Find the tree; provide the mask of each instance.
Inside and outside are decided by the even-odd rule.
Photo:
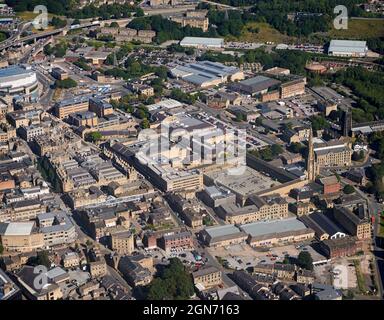
[[[273,156],[276,156],[284,152],[283,147],[282,149],[281,145],[277,144],[275,144],[271,146],[271,151]]]
[[[291,152],[296,153],[301,153],[303,148],[305,148],[305,146],[303,144],[295,142],[294,142],[290,144],[287,149]]]
[[[194,294],[194,288],[192,279],[190,274],[185,268],[181,261],[177,258],[170,258],[169,261],[169,265],[165,267],[159,275],[159,277],[155,278],[149,286],[147,298],[149,300],[167,300],[165,299],[184,300],[188,299]]]
[[[135,11],[135,16],[138,17],[144,17],[144,12],[142,8],[138,7],[137,7]]]
[[[325,129],[330,127],[330,126],[327,120],[322,116],[312,116],[311,119],[313,132],[315,132],[319,130]]]
[[[309,270],[313,270],[313,260],[310,253],[307,251],[301,251],[298,256],[297,261],[297,265],[302,268]]]
[[[55,27],[56,28],[62,28],[66,26],[67,25],[67,21],[65,20],[63,20],[55,16],[54,16],[51,21],[51,25]]]
[[[145,120],[144,118],[140,125],[142,129],[146,129],[150,127],[150,125],[149,120],[145,118]]]
[[[100,132],[96,131],[97,132],[93,132],[89,133],[88,138],[90,141],[94,143],[100,140],[101,140],[102,136],[102,134]]]
[[[61,80],[57,80],[55,81],[55,85],[57,88],[61,88],[65,89],[72,88],[77,86],[77,82],[74,80],[70,78],[66,78],[68,79]]]
[[[111,28],[119,28],[119,24],[115,21],[113,21],[110,25]]]
[[[365,155],[363,150],[359,151],[361,152],[354,152],[352,155],[352,160],[355,161],[362,161],[364,159]]]
[[[244,120],[244,118],[243,114],[242,114],[238,112],[237,114],[236,112],[236,116],[235,120],[236,122],[240,122]]]
[[[37,254],[36,260],[36,264],[39,265],[43,265],[49,269],[51,267],[51,263],[49,259],[48,252],[46,251],[39,251]]]
[[[261,117],[257,117],[255,121],[256,125],[261,126],[263,122],[263,119]]]
[[[351,194],[355,192],[355,188],[351,185],[345,185],[343,189],[343,192],[346,194]]]

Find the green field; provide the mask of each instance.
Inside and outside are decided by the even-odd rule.
[[[348,29],[344,30],[339,30],[333,29],[328,32],[329,36],[336,38],[361,39],[375,38],[376,37],[384,36],[384,19],[377,20],[371,19],[360,20],[356,19],[350,19],[348,23]]]
[[[277,30],[272,27],[267,23],[249,22],[244,26],[240,36],[238,37],[228,36],[225,40],[232,41],[255,42],[266,42],[283,43],[290,42],[293,38],[285,35],[281,33]]]

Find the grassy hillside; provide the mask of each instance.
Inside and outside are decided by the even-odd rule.
[[[348,23],[348,29],[344,30],[339,30],[333,29],[329,31],[329,35],[333,38],[356,39],[365,39],[379,37],[384,37],[384,19],[377,20],[373,19],[350,19]]]
[[[257,42],[273,42],[275,43],[288,42],[293,38],[280,33],[280,32],[272,27],[267,23],[249,22],[244,26],[240,36],[237,39],[231,36],[228,37],[227,40],[232,41]]]

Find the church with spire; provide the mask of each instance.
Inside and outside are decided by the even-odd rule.
[[[312,128],[311,128],[309,136],[308,145],[308,151],[306,167],[307,171],[307,177],[309,181],[314,181],[319,173],[319,167],[316,162],[315,157],[313,142],[313,135]]]

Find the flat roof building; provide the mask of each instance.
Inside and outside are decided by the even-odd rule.
[[[364,57],[367,55],[368,49],[366,41],[344,40],[331,40],[328,50],[328,54],[334,56],[360,57]]]
[[[12,222],[10,223],[0,223],[0,241],[5,249],[9,251],[26,252],[30,251],[35,250],[44,246],[43,235],[39,233],[36,227],[34,222]]]
[[[242,225],[240,226],[240,230],[248,234],[247,242],[252,246],[257,247],[262,246],[285,245],[289,243],[303,241],[314,238],[314,231],[308,228],[300,221],[293,217],[292,218],[270,221],[263,221]]]
[[[180,45],[184,47],[193,47],[201,49],[219,49],[224,47],[224,39],[222,38],[216,38],[196,37],[185,37],[180,41]]]
[[[244,76],[243,72],[239,69],[235,67],[231,66],[226,66],[223,64],[217,62],[205,61],[200,61],[196,63],[191,63],[184,65],[179,65],[171,69],[171,72],[174,77],[181,79],[203,88],[214,86],[231,81],[242,80]]]
[[[265,93],[267,92],[269,88],[276,87],[281,83],[281,81],[271,78],[263,76],[257,76],[252,78],[251,78],[235,83],[230,86],[232,90],[239,91],[243,93],[251,95],[255,95]]]
[[[230,225],[225,225],[206,228],[200,232],[200,237],[208,246],[215,247],[225,246],[233,244],[237,244],[245,241],[247,237],[246,233],[240,230],[233,224],[228,224]]]

